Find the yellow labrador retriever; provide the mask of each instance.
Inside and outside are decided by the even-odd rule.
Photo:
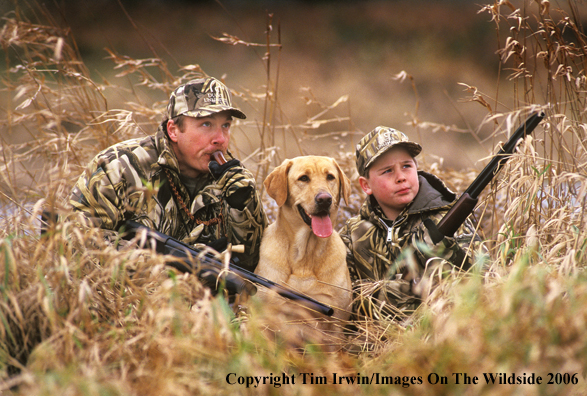
[[[333,158],[318,156],[305,156],[286,160],[269,174],[264,183],[268,195],[275,200],[279,208],[276,221],[265,230],[260,248],[260,261],[254,272],[277,283],[282,283],[334,308],[334,318],[345,320],[349,318],[352,295],[350,278],[346,262],[346,248],[337,232],[333,230],[341,198],[348,202],[351,183]],[[291,342],[298,345],[303,341],[322,343],[325,350],[334,350],[341,334],[340,321],[328,320],[325,316],[281,299],[271,292],[260,292],[259,297],[279,310],[281,319],[275,318],[277,322],[287,321],[287,326],[280,326],[279,332]]]

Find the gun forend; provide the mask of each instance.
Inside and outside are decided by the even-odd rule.
[[[473,198],[467,193],[463,193],[459,199],[437,225],[438,230],[441,232],[443,236],[452,236],[465,221],[468,216],[472,213],[478,201],[478,198]],[[439,240],[433,240],[435,244],[441,241]]]

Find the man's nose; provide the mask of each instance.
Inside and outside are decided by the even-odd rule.
[[[220,145],[225,144],[228,140],[228,134],[224,132],[223,128],[220,126],[215,130],[212,142],[213,144]]]

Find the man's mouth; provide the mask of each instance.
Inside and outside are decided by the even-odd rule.
[[[312,215],[310,215],[303,209],[301,205],[298,205],[298,210],[304,222],[309,226],[310,226],[314,234],[319,237],[324,238],[328,237],[332,234],[333,230],[332,223],[328,212],[323,212]]]
[[[214,161],[218,162],[221,165],[225,163],[226,163],[226,159],[221,151],[218,150],[208,154],[209,156],[210,161],[216,160]]]

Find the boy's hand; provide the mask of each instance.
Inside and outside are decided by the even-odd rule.
[[[423,221],[423,222],[428,234],[428,236],[433,245],[436,246],[441,242],[443,242],[444,248],[449,250],[456,244],[456,240],[452,237],[448,237],[442,234],[438,229],[436,225],[432,219],[428,218]]]
[[[468,260],[463,267],[463,263],[465,263],[466,255],[465,251],[459,246],[455,237],[451,236],[444,236],[438,229],[432,219],[428,218],[428,219],[423,220],[424,227],[422,227],[420,232],[416,232],[415,235],[414,245],[419,252],[426,258],[430,258],[434,256],[441,257],[459,268],[466,270],[470,267]],[[424,242],[430,249],[426,249],[426,247],[419,248],[416,242]],[[416,236],[420,233],[420,237]]]
[[[419,226],[413,233],[411,238],[414,248],[421,254],[423,258],[427,259],[435,257],[445,257],[451,254],[450,251],[456,246],[456,241],[454,237],[448,237],[443,235],[437,228],[433,220],[429,218],[423,220],[423,225]]]
[[[445,235],[440,232],[437,227],[433,220],[429,218],[426,218],[423,222],[425,227],[428,231],[429,236],[434,245],[438,244],[440,242],[444,239],[445,239]]]

